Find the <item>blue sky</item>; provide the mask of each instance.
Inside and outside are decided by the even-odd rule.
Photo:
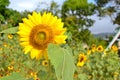
[[[27,10],[32,11],[37,8],[38,4],[38,3],[43,2],[44,2],[48,5],[50,5],[50,3],[52,0],[10,0],[10,3],[9,8],[11,8],[18,11],[22,11]],[[93,32],[91,33],[96,33],[94,34],[99,33],[110,32],[114,32],[117,25],[113,25],[112,22],[109,17],[102,18],[100,21],[99,18],[95,15],[90,18],[94,19],[96,21],[95,24],[89,29]],[[66,0],[54,0],[56,2],[60,5]],[[95,2],[92,0],[87,0],[90,2]]]

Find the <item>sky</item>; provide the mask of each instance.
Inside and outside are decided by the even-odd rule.
[[[118,25],[113,25],[112,21],[111,21],[110,17],[106,16],[108,17],[101,18],[101,20],[95,15],[91,16],[91,17],[94,21],[95,19],[95,21],[94,25],[90,28],[88,29],[94,34],[103,33],[107,33],[105,32],[110,33],[111,33],[115,31],[115,29],[117,26]],[[25,10],[33,11],[33,10],[37,8],[39,3],[44,2],[48,5],[50,5],[50,3],[52,0],[8,0],[10,1],[10,5],[8,7],[21,12]],[[62,3],[66,0],[54,0],[56,2],[60,5],[62,5]],[[89,2],[93,2],[94,4],[94,1],[92,0],[88,0]],[[45,7],[43,6],[42,6],[43,8]]]

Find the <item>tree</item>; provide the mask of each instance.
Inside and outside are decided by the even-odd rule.
[[[4,16],[4,15],[6,8],[9,4],[10,3],[9,0],[0,0],[0,14]]]
[[[40,2],[42,3],[38,4],[38,8],[37,6],[36,11],[38,11],[39,13],[39,11],[43,13],[44,11],[47,12],[53,12],[51,13],[59,17],[61,16],[61,12],[60,7],[56,2],[52,1],[50,2],[52,3],[48,4],[45,2]],[[41,6],[43,5],[47,7],[45,8],[42,9]]]
[[[117,24],[120,25],[120,0],[95,0],[96,4],[97,4],[96,7],[96,8],[98,12],[98,16],[102,16],[109,15],[111,18],[113,22],[113,24]]]
[[[95,8],[94,4],[88,3],[87,0],[67,0],[63,3],[62,8],[62,16],[63,20],[65,23],[65,27],[67,27],[69,33],[70,32],[71,32],[73,36],[72,37],[72,42],[70,43],[75,43],[75,45],[81,41],[87,43],[88,43],[88,41],[91,35],[91,32],[87,29],[93,25],[94,21],[87,16],[90,16],[94,14],[94,8]]]
[[[18,26],[18,24],[21,20],[21,15],[18,11],[11,9],[8,8],[9,3],[10,4],[9,0],[0,0],[0,19],[1,17],[0,21],[1,23],[5,23],[6,21],[7,25],[8,25],[12,27],[14,26]]]

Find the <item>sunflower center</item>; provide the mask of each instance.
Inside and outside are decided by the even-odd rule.
[[[38,40],[45,40],[46,38],[46,33],[44,32],[39,32],[37,35]]]
[[[101,48],[98,48],[98,50],[101,50]]]
[[[48,44],[52,42],[53,42],[53,36],[52,31],[50,27],[46,25],[41,24],[39,25],[38,25],[34,27],[33,28],[30,33],[29,40],[30,43],[34,48],[42,50],[43,49],[47,48]]]
[[[80,61],[81,63],[84,59],[85,58],[81,57]]]

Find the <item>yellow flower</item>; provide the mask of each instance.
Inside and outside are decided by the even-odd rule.
[[[8,70],[13,70],[13,66],[8,66]]]
[[[37,72],[31,72],[30,75],[34,77],[37,77]]]
[[[92,44],[91,49],[92,52],[94,53],[96,50],[96,45],[94,44]]]
[[[41,80],[37,77],[35,77],[34,80]]]
[[[6,73],[6,76],[9,76],[10,74],[11,73]]]
[[[91,54],[91,50],[87,50],[87,55],[90,55]]]
[[[3,76],[3,74],[0,74],[0,78],[4,77]]]
[[[100,52],[102,52],[104,50],[102,45],[101,45],[97,47],[97,51]]]
[[[115,52],[119,50],[118,49],[116,45],[114,45],[110,48]]]
[[[82,54],[79,54],[78,61],[77,65],[78,67],[83,66],[86,60],[86,55]]]
[[[48,66],[48,62],[49,64],[48,60],[44,60],[43,62],[42,60],[42,65],[44,66]]]
[[[4,44],[4,47],[6,47],[8,46],[7,43],[4,42],[3,46]]]
[[[96,47],[92,47],[91,51],[94,53],[96,51]]]
[[[113,76],[116,77],[120,74],[118,72],[114,72]]]
[[[3,49],[1,48],[0,48],[1,51]]]
[[[97,46],[94,44],[93,43],[91,47],[92,47],[92,48]]]
[[[84,64],[84,62],[78,62],[77,65],[79,67],[83,66]]]
[[[63,21],[62,23],[60,18],[59,20],[56,16],[54,16],[50,13],[43,12],[45,13],[41,16],[41,14],[39,13],[33,12],[32,15],[28,15],[28,19],[26,18],[23,19],[23,23],[19,23],[19,31],[17,32],[20,36],[20,39],[21,43],[20,43],[24,48],[24,50],[25,54],[29,52],[30,52],[30,55],[32,59],[35,58],[38,60],[42,58],[42,57],[47,58],[48,58],[47,52],[47,48],[49,43],[59,44],[66,43],[65,39],[68,37],[64,35],[64,34],[66,30],[66,28],[63,28]]]
[[[8,34],[8,38],[11,39],[13,38],[13,35],[12,34]]]

